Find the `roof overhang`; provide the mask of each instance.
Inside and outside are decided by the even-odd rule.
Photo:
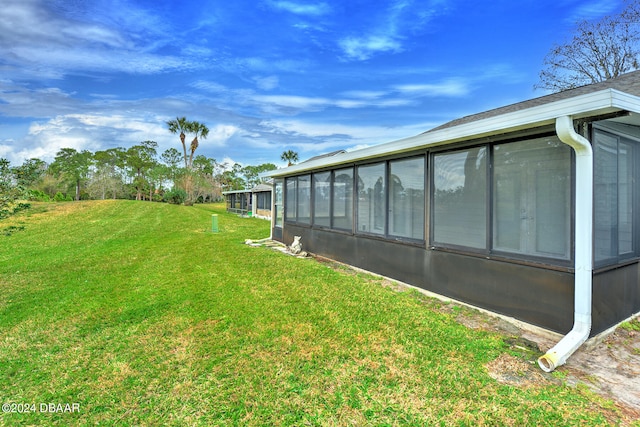
[[[272,186],[268,184],[262,184],[257,186],[250,189],[236,190],[223,191],[221,195],[238,194],[249,193],[254,194],[252,193],[271,192],[272,190]]]
[[[425,148],[450,144],[458,142],[530,129],[554,124],[557,117],[570,115],[574,120],[606,115],[622,111],[640,114],[640,98],[614,89],[606,89],[598,91],[506,113],[448,128],[427,132],[411,137],[329,157],[305,162],[268,173],[270,177],[283,177],[321,168],[337,166],[379,157],[393,155]]]
[[[222,195],[234,194],[251,193],[251,190],[231,190],[229,191],[224,191],[223,190]]]

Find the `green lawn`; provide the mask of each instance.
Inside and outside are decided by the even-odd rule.
[[[499,383],[488,375],[486,365],[510,349],[501,336],[461,326],[435,302],[416,292],[396,292],[367,275],[342,273],[314,260],[289,257],[271,249],[246,246],[243,240],[269,237],[269,222],[227,214],[221,205],[188,207],[136,201],[100,201],[41,205],[0,223],[0,276],[0,403],[36,404],[35,413],[1,413],[2,425],[203,425],[269,426],[274,425],[490,425],[608,425],[622,419],[613,404],[598,399],[583,387],[574,388],[549,382],[519,388]],[[40,412],[40,404],[79,404],[79,413]],[[210,232],[212,212],[219,213],[219,233]]]

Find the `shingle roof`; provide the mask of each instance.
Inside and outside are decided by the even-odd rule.
[[[545,104],[606,89],[614,89],[634,95],[640,96],[640,71],[634,71],[616,78],[593,84],[579,87],[513,104],[453,120],[430,130],[425,133],[448,128],[480,120]]]
[[[272,186],[267,183],[261,183],[250,189],[235,190],[223,191],[222,194],[224,195],[231,194],[252,193],[263,192],[268,191],[272,191]]]
[[[250,190],[252,193],[270,191],[272,191],[273,187],[272,186],[267,184],[262,183],[257,185]]]
[[[342,150],[337,150],[332,152],[321,154],[308,159],[303,162],[302,163],[316,160],[327,157],[331,157],[336,155],[341,154],[346,152],[346,150],[340,149]]]

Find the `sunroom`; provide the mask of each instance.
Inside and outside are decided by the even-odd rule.
[[[234,190],[226,191],[222,193],[225,198],[226,206],[226,210],[233,213],[271,220],[272,192],[274,187],[270,184],[261,183],[257,185],[249,190]]]
[[[414,137],[311,161],[275,171],[272,237],[287,244],[300,235],[306,251],[409,283],[414,286],[562,334],[570,333],[557,346],[578,346],[585,340],[640,312],[640,75],[639,71],[612,80],[535,99],[456,120]],[[543,360],[541,367],[553,369],[576,349],[559,349],[562,355]]]

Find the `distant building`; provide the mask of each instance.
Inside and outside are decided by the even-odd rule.
[[[567,347],[602,332],[640,311],[640,72],[634,72],[615,79],[538,98],[455,120],[416,136],[359,150],[322,157],[268,173],[274,180],[273,238],[288,244],[301,235],[305,250],[412,284],[417,287],[563,334],[573,332],[556,347]],[[554,348],[541,362],[543,369],[553,369],[574,351]]]
[[[227,211],[243,215],[248,215],[265,219],[271,219],[271,212],[273,185],[269,184],[260,184],[249,190],[243,190],[227,191],[222,193],[225,198]]]

